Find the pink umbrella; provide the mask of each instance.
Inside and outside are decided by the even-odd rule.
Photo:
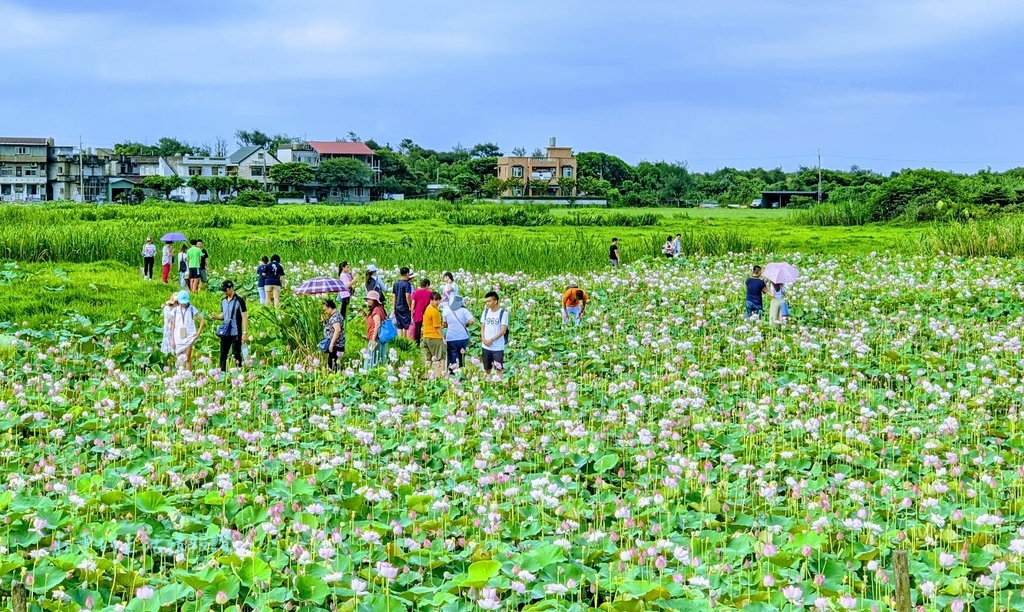
[[[779,262],[766,264],[762,272],[762,278],[778,284],[788,284],[796,281],[799,277],[799,271],[793,266],[787,263]]]

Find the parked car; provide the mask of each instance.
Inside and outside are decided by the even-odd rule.
[[[186,202],[184,196],[178,195],[173,195],[168,198],[169,201],[182,203]]]
[[[754,208],[762,208],[763,206],[762,199],[754,199],[749,207]]]

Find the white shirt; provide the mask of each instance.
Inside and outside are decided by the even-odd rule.
[[[493,338],[498,335],[502,326],[508,326],[508,312],[501,309],[494,311],[486,309],[482,313],[481,320],[483,327],[483,337],[488,339]],[[483,349],[492,351],[502,351],[505,347],[505,343],[504,336],[502,335],[491,341],[490,346],[484,345]]]
[[[164,245],[162,252],[162,265],[168,265],[173,263],[173,254],[172,250],[171,245]]]
[[[468,325],[476,321],[473,316],[467,309],[463,308],[453,311],[449,307],[444,307],[442,311],[442,318],[447,324],[447,331],[445,337],[446,341],[457,341],[469,339]]]
[[[195,317],[198,313],[197,309],[190,305],[183,309],[179,306],[175,308],[173,319],[173,337],[172,341],[176,351],[180,351],[192,345],[197,340],[197,331]]]
[[[442,289],[442,305],[446,307],[450,305],[453,299],[458,296],[459,288],[456,283],[452,282],[449,286],[447,282]]]

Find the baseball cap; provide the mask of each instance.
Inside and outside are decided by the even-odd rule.
[[[190,295],[188,291],[182,290],[178,295],[178,304],[190,304]]]
[[[231,280],[227,280],[222,283],[221,287],[221,291],[227,291],[228,289],[232,289],[234,288],[234,284]]]

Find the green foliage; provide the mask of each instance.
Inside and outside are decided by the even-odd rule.
[[[322,186],[334,188],[362,187],[370,184],[372,177],[372,170],[359,160],[348,158],[337,158],[322,161],[315,170],[315,178]]]
[[[147,176],[142,179],[140,183],[141,187],[159,192],[163,195],[164,198],[168,197],[169,193],[182,186],[185,185],[185,180],[180,177],[175,175],[170,177],[156,176]]]
[[[301,162],[288,162],[272,166],[269,170],[270,179],[283,186],[290,187],[305,185],[313,182],[315,178],[315,174],[312,168],[306,164]]]
[[[619,187],[624,182],[634,178],[634,170],[629,164],[617,157],[601,152],[582,152],[577,154],[578,179],[588,178],[608,181],[611,187]]]
[[[236,197],[232,200],[232,204],[245,207],[267,207],[276,204],[276,197],[273,195],[264,191],[256,189],[247,189],[239,192]]]
[[[791,215],[793,222],[801,225],[816,226],[851,226],[864,225],[873,221],[873,212],[869,205],[863,202],[844,201],[834,203],[828,202],[816,205],[807,209],[794,211]]]

